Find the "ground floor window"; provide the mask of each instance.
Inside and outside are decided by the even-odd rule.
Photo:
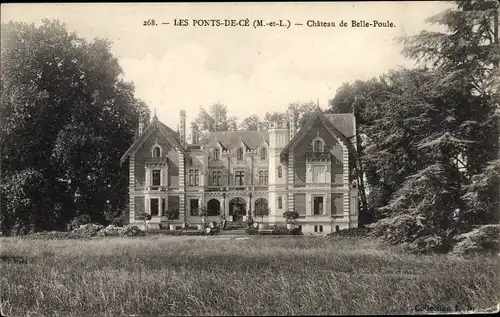
[[[314,228],[314,232],[318,232],[318,226],[315,225]]]
[[[319,227],[319,232],[323,232],[323,227],[321,224]]]
[[[159,210],[159,199],[157,198],[151,198],[150,201],[150,212],[151,216],[158,216]]]
[[[175,211],[177,214],[176,220],[177,218],[178,220],[179,214],[180,200],[179,196],[169,196],[168,199],[168,205],[167,210]]]
[[[261,199],[257,199],[255,203],[255,211],[260,214],[263,212],[267,211],[268,207],[268,203],[266,199],[260,198]]]
[[[190,199],[190,215],[193,216],[198,216],[199,214],[199,203],[198,199]]]
[[[208,201],[207,206],[208,216],[216,216],[220,215],[220,211],[221,207],[220,201],[216,199],[212,199]]]

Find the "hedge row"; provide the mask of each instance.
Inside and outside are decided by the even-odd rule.
[[[302,235],[301,229],[299,228],[295,228],[290,230],[285,227],[274,227],[270,233],[266,233],[266,234],[275,235]],[[260,230],[259,229],[254,227],[250,227],[245,230],[248,235],[258,235],[263,233],[258,231]]]

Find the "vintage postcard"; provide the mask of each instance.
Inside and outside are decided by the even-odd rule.
[[[448,314],[498,312],[500,297],[499,273],[500,95],[499,2],[492,0],[457,1],[230,3],[10,3],[1,5],[0,206],[1,315],[8,316],[176,316]]]

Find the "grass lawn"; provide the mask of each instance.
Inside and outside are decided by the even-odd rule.
[[[419,256],[405,254],[397,248],[384,246],[373,240],[359,240],[342,238],[252,236],[248,239],[221,239],[217,237],[186,237],[148,236],[139,238],[97,238],[89,240],[33,240],[13,238],[0,238],[1,254],[0,278],[2,313],[7,316],[110,316],[139,315],[269,315],[406,314],[423,313],[423,309],[455,310],[457,304],[463,311],[469,306],[473,309],[480,310],[500,303],[499,272],[499,257],[462,259],[445,256]]]

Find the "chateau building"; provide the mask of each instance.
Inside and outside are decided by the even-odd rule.
[[[187,140],[185,111],[180,111],[180,121],[178,133],[161,123],[155,115],[147,127],[140,126],[135,141],[121,159],[122,163],[129,162],[129,197],[130,223],[140,223],[139,217],[143,212],[151,214],[150,226],[157,227],[161,224],[187,222],[193,224],[201,223],[200,210],[207,209],[206,221],[220,221],[223,217],[229,221],[242,222],[251,217],[260,222],[261,217],[255,215],[257,210],[268,207],[269,215],[263,217],[263,222],[271,224],[285,224],[283,213],[288,210],[297,211],[300,215],[296,222],[303,232],[328,232],[358,226],[358,190],[349,177],[354,164],[351,152],[355,152],[355,119],[353,114],[323,114],[318,108],[306,123],[296,132],[293,116],[286,122],[273,122],[268,131],[226,131],[208,132],[201,136],[195,125],[191,125],[191,138]],[[168,209],[177,209],[179,216],[176,220],[167,220]]]

